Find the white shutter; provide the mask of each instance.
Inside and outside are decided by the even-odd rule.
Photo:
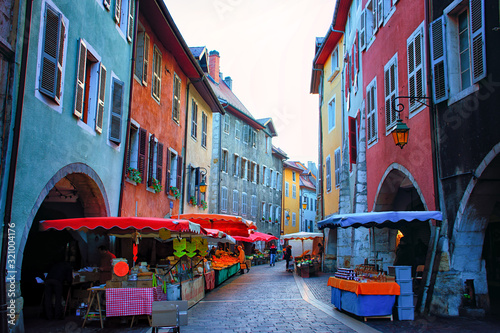
[[[446,46],[444,16],[441,16],[430,24],[430,46],[432,75],[433,103],[439,103],[448,99],[449,95],[448,88],[448,76],[447,69]]]
[[[105,90],[106,84],[106,69],[101,63],[99,73],[98,100],[96,120],[95,128],[97,132],[102,133],[103,118],[104,108]]]
[[[80,40],[78,57],[77,68],[77,77],[75,98],[75,102],[74,115],[81,119],[83,112],[84,99],[85,89],[86,65],[87,48],[83,40]]]
[[[389,130],[395,124],[396,120],[396,112],[393,108],[393,101],[396,96],[397,86],[397,70],[396,61],[391,61],[386,67],[384,71],[385,91],[385,101],[386,123],[386,130]]]
[[[103,0],[103,4],[105,8],[109,11],[110,7],[110,0]]]
[[[58,53],[57,61],[56,80],[56,91],[55,102],[60,103],[62,92],[62,80],[63,60],[64,50],[65,32],[66,26],[65,28],[64,20],[60,16],[60,23]]]
[[[366,11],[364,8],[361,13],[360,22],[360,29],[359,33],[360,49],[361,51],[365,49],[366,43],[366,27],[365,29],[366,23]]]
[[[123,94],[123,83],[113,79],[112,94],[111,119],[110,126],[110,140],[118,144],[121,142],[121,124],[122,116]]]
[[[378,30],[378,0],[372,0],[372,10],[373,18],[372,16],[373,26],[373,33],[375,34]]]
[[[132,42],[134,33],[134,25],[135,5],[135,0],[129,0],[129,4],[128,9],[129,7],[128,19],[127,36],[127,40],[130,42]]]
[[[44,20],[45,20],[41,70],[39,86],[40,92],[41,92],[55,99],[59,104],[60,98],[60,89],[58,89],[58,84],[61,79],[61,73],[59,69],[59,59],[62,59],[64,35],[61,24],[62,22],[62,16],[47,5]]]
[[[407,44],[408,64],[408,90],[409,96],[415,96],[422,97],[424,93],[423,62],[423,44],[422,31],[420,30],[409,39]],[[417,102],[419,99],[409,99],[409,105],[410,111],[412,111],[419,107],[421,104]]]
[[[398,1],[399,0],[392,0],[392,5],[394,6]]]
[[[147,86],[148,79],[149,61],[149,56],[150,38],[148,34],[144,32],[144,47],[143,62],[142,83],[145,86]]]
[[[116,1],[115,5],[115,9],[114,18],[117,24],[120,24],[121,12],[122,4],[122,0],[114,0]]]
[[[484,0],[470,0],[469,3],[470,14],[471,40],[472,75],[473,82],[476,83],[485,77],[486,77],[486,61],[485,38],[485,27]]]
[[[384,10],[383,3],[384,5],[384,0],[378,0],[378,4],[377,17],[378,26],[380,26],[383,24],[384,18]]]

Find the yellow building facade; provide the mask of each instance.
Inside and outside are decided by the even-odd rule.
[[[282,230],[282,234],[287,234],[299,232],[300,224],[300,175],[303,170],[291,163],[285,161],[283,164],[283,199]]]

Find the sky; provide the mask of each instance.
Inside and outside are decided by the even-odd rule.
[[[206,46],[208,51],[217,50],[220,55],[220,69],[224,77],[229,76],[233,79],[233,92],[256,119],[271,117],[276,128],[278,136],[273,139],[273,145],[285,151],[290,160],[305,162],[310,161],[318,162],[318,129],[319,97],[309,93],[316,37],[324,37],[332,22],[335,0],[163,0],[188,46]]]

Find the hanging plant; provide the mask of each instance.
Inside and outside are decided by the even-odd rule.
[[[195,196],[191,196],[190,199],[189,204],[193,205],[194,206],[198,205],[197,204],[197,200]]]
[[[141,173],[136,169],[131,167],[130,166],[127,170],[127,178],[132,181],[136,183],[141,183],[142,181]]]
[[[155,193],[159,193],[162,189],[162,185],[160,183],[157,179],[153,178],[152,181],[152,187],[155,192]]]
[[[179,199],[180,197],[180,191],[177,187],[173,186],[171,186],[170,189],[170,193],[175,199]]]
[[[200,202],[200,205],[199,205],[203,210],[207,209],[208,205],[206,201],[202,199]]]

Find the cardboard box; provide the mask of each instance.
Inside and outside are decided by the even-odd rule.
[[[137,281],[123,281],[122,284],[122,288],[136,288],[137,286]]]
[[[127,281],[128,279],[128,275],[123,276],[119,276],[114,273],[112,275],[112,281]]]
[[[149,288],[153,287],[153,283],[152,280],[138,280],[137,283],[137,288]]]
[[[122,286],[122,282],[120,281],[114,281],[110,280],[106,282],[106,288],[121,288]]]
[[[160,301],[152,303],[152,320],[151,327],[167,327],[178,326],[177,313],[178,315],[178,309],[177,305],[167,302],[163,302]]]
[[[153,317],[154,319],[155,311],[155,303],[159,303],[156,305],[157,309],[161,309],[161,306],[165,304],[172,304],[176,306],[177,306],[178,320],[178,325],[181,326],[187,326],[188,324],[188,301],[160,301],[156,302],[153,302]]]

